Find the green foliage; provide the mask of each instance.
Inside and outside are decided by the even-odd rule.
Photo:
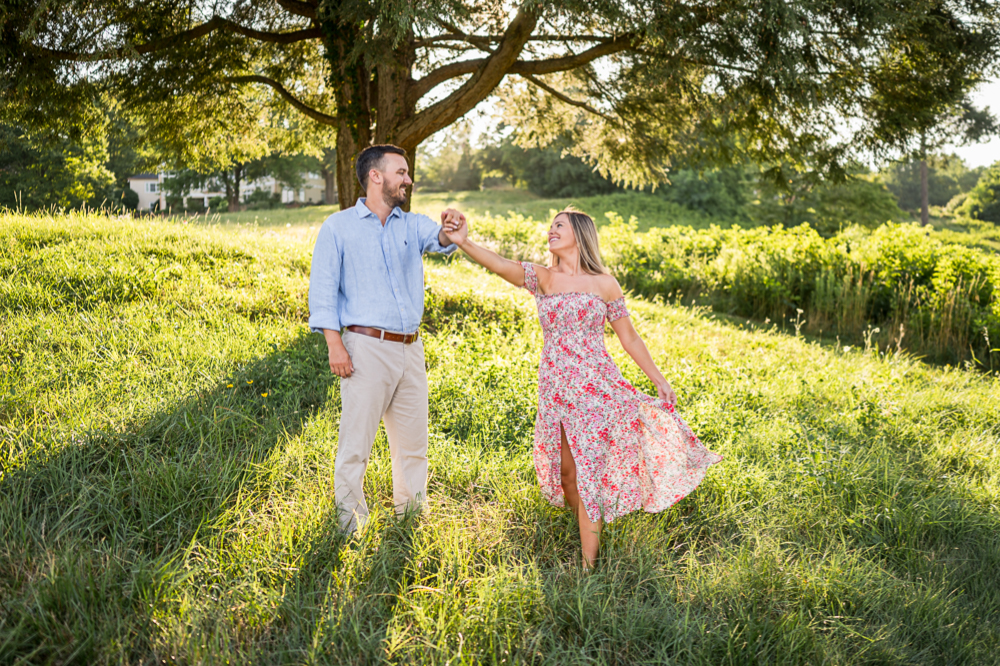
[[[157,171],[162,161],[162,156],[158,155],[155,140],[145,133],[140,120],[130,116],[116,101],[108,99],[103,103],[102,110],[107,119],[107,147],[108,157],[105,166],[114,174],[116,186],[128,190],[128,177],[140,173]],[[137,202],[132,208],[137,208]]]
[[[569,146],[566,140],[558,140],[543,148],[532,147],[524,148],[515,143],[511,134],[497,142],[486,146],[480,153],[480,161],[487,177],[498,178],[512,186],[524,187],[538,196],[549,198],[583,197],[611,193],[622,189],[602,176],[580,158],[566,152]],[[501,126],[497,132],[502,132],[505,128]]]
[[[762,224],[793,226],[805,223],[824,236],[830,236],[852,224],[871,229],[886,222],[905,218],[892,195],[878,179],[856,174],[843,182],[816,179],[813,174],[792,173],[788,176],[781,175],[781,186],[776,185],[772,179],[763,177],[758,180],[758,199],[749,211],[750,218]]]
[[[974,219],[1000,224],[1000,162],[996,162],[984,172],[976,185],[970,192],[968,197],[959,209],[960,213]]]
[[[417,182],[423,192],[434,192],[444,189],[443,164],[458,165],[460,155],[472,181],[478,183],[477,169],[482,169],[488,183],[492,179],[527,190],[540,197],[570,202],[601,215],[612,210],[627,218],[634,214],[648,227],[654,218],[659,225],[686,224],[702,227],[713,221],[723,224],[783,224],[787,226],[808,223],[826,236],[835,233],[846,224],[857,224],[870,228],[887,221],[906,217],[879,179],[860,174],[845,181],[819,179],[815,173],[781,175],[782,187],[777,187],[769,173],[753,173],[743,168],[707,169],[700,171],[688,168],[670,172],[671,182],[651,192],[640,193],[620,187],[603,177],[579,158],[567,152],[571,147],[564,141],[558,141],[544,148],[521,148],[508,136],[497,144],[473,152],[466,143],[446,144],[432,161],[422,162]],[[549,213],[512,209],[540,219]],[[447,182],[456,183],[453,174]]]
[[[417,187],[422,190],[430,192],[479,190],[482,182],[483,174],[480,155],[471,146],[469,139],[469,128],[467,124],[457,124],[435,147],[428,146],[418,152],[416,158],[415,178]]]
[[[747,216],[747,205],[750,201],[751,182],[745,169],[734,167],[719,169],[698,171],[691,169],[681,169],[670,174],[670,183],[657,190],[660,195],[691,210],[700,211],[712,216],[737,221],[744,220]]]
[[[572,153],[615,182],[638,188],[666,182],[679,165],[774,164],[786,160],[838,175],[851,160],[942,126],[941,117],[985,118],[984,112],[964,113],[967,94],[993,71],[1000,42],[996,7],[980,0],[904,3],[893,2],[757,3],[726,1],[710,11],[680,3],[527,3],[499,14],[490,3],[440,2],[250,3],[197,7],[184,3],[125,3],[96,0],[83,13],[73,0],[9,0],[3,7],[0,73],[6,116],[42,121],[54,112],[67,116],[88,88],[114,90],[160,140],[177,164],[205,171],[260,157],[275,149],[270,130],[289,126],[271,119],[285,111],[336,128],[343,161],[373,140],[395,140],[412,150],[495,94],[509,123],[522,129],[523,147],[543,147],[570,134]],[[347,168],[338,173],[345,204],[355,190]]]
[[[123,187],[114,187],[111,191],[111,196],[108,205],[114,209],[124,209],[133,211],[137,210],[139,203],[139,196],[137,192],[127,185]]]
[[[928,159],[928,200],[930,206],[946,206],[954,198],[970,191],[984,171],[982,167],[970,169],[958,155],[930,155]],[[881,174],[888,188],[896,198],[900,208],[909,211],[917,211],[921,208],[920,181],[920,160],[911,160],[897,163],[883,170]]]
[[[245,167],[244,175],[247,180],[253,180],[265,177],[272,177],[279,183],[291,189],[300,189],[305,181],[303,176],[307,173],[318,173],[322,169],[319,158],[311,154],[302,152],[294,153],[286,153],[274,152],[261,158],[248,162]]]
[[[243,197],[247,210],[270,210],[282,206],[280,193],[274,192],[270,192],[266,190],[256,190]]]
[[[54,207],[66,209],[84,206],[96,207],[111,201],[121,200],[113,194],[114,176],[105,166],[107,158],[105,129],[99,125],[74,137],[53,133],[34,134],[19,125],[0,125],[0,207],[31,209]]]
[[[68,123],[53,118],[34,129],[39,124],[21,119],[11,123],[0,125],[0,205],[33,210],[54,206],[66,209],[84,206],[136,210],[139,198],[128,186],[127,177],[158,165],[138,123],[121,109],[114,99],[99,97],[80,109],[84,116]]]
[[[662,514],[627,516],[606,528],[598,571],[584,576],[577,570],[578,539],[569,512],[548,506],[537,491],[530,451],[541,338],[531,297],[463,262],[429,263],[425,335],[431,418],[429,507],[426,514],[396,522],[392,517],[391,463],[384,434],[377,436],[365,481],[373,518],[360,538],[347,540],[336,532],[332,471],[340,412],[338,383],[329,372],[324,344],[303,323],[310,245],[284,235],[239,233],[167,222],[120,221],[92,216],[5,216],[0,224],[0,414],[0,644],[6,661],[69,663],[411,663],[704,664],[991,663],[996,661],[1000,544],[996,499],[1000,483],[1000,383],[971,371],[931,368],[904,355],[821,345],[762,327],[630,296],[631,318],[680,396],[680,410],[707,444],[726,456],[693,494]],[[615,342],[608,351],[641,391],[653,388]],[[898,261],[927,262],[914,235]],[[818,248],[827,241],[799,229],[798,246]]]
[[[210,209],[217,212],[228,209],[238,209],[241,201],[251,204],[251,209],[269,209],[280,205],[280,195],[276,198],[269,192],[255,191],[250,195],[255,197],[252,202],[241,194],[243,185],[246,181],[269,177],[273,178],[280,184],[293,189],[301,188],[306,172],[318,172],[322,168],[319,159],[309,153],[296,153],[290,154],[272,153],[259,158],[243,162],[231,162],[228,166],[202,170],[190,168],[182,168],[172,171],[164,180],[164,189],[167,193],[168,203],[174,208],[179,209],[185,197],[194,189],[226,191],[226,207],[221,207],[210,202]]]

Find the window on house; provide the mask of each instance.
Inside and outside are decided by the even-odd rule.
[[[155,193],[159,192],[159,184],[155,182],[147,182],[145,185],[145,191],[148,193]]]

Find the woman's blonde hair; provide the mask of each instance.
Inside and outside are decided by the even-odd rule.
[[[567,207],[555,216],[566,215],[569,220],[577,242],[581,269],[588,274],[604,274],[608,272],[602,261],[599,245],[598,235],[595,223],[590,216],[571,207]],[[559,264],[559,258],[554,254],[550,254],[550,265],[555,266]]]

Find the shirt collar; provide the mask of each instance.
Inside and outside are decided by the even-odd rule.
[[[360,219],[364,219],[365,217],[370,215],[378,219],[376,215],[366,206],[366,197],[360,197],[356,202],[355,209]],[[387,220],[393,217],[402,217],[402,210],[397,206],[391,212]]]

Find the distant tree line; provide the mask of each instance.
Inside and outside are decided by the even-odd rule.
[[[726,220],[753,218],[763,223],[792,225],[807,222],[822,232],[834,232],[846,222],[873,226],[889,220],[907,219],[921,211],[921,171],[919,158],[891,163],[875,173],[857,164],[846,181],[828,180],[814,172],[803,172],[787,165],[765,170],[751,166],[705,169],[681,167],[670,173],[670,183],[646,191],[689,208]],[[467,131],[455,132],[433,149],[417,155],[417,187],[426,191],[457,191],[496,187],[524,188],[544,198],[569,198],[606,194],[628,189],[602,176],[596,169],[574,154],[568,139],[558,140],[544,148],[518,146],[513,134],[478,148],[472,146]],[[978,183],[1000,168],[969,167],[957,155],[933,155],[926,157],[930,205],[945,214],[953,214],[1000,223],[984,215],[995,196],[984,183],[974,205],[965,203]]]
[[[144,148],[134,125],[111,108],[107,112],[93,114],[87,127],[62,131],[52,128],[34,129],[26,124],[0,123],[0,207],[28,209],[97,207],[135,209],[139,196],[128,187],[127,176],[152,168],[156,162],[154,156]]]
[[[324,199],[336,202],[335,150],[310,150],[308,144],[301,143],[279,147],[261,155],[220,163],[215,160],[187,160],[193,167],[186,166],[185,162],[163,158],[170,153],[150,137],[146,127],[116,110],[110,101],[104,111],[94,111],[86,130],[35,128],[28,124],[0,123],[0,208],[34,210],[48,208],[77,209],[84,207],[116,210],[136,210],[139,195],[129,187],[128,177],[139,173],[167,171],[170,175],[164,184],[168,209],[179,210],[192,189],[209,189],[225,193],[213,203],[216,210],[237,210],[249,203],[242,187],[247,181],[269,176],[290,189],[300,189],[306,173],[319,173],[325,182]],[[258,191],[251,194],[250,206],[261,207],[281,205],[268,193]],[[191,210],[201,210],[202,203],[190,201]]]

